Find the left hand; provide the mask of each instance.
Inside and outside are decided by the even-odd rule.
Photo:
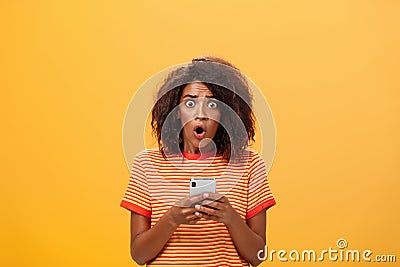
[[[204,193],[203,196],[205,199],[199,204],[195,205],[196,212],[195,213],[196,216],[210,220],[212,220],[226,224],[226,225],[233,221],[234,217],[238,215],[231,205],[226,197],[220,194],[216,193]]]

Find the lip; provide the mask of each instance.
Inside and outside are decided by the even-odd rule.
[[[196,138],[199,139],[203,139],[205,136],[206,132],[205,128],[201,125],[196,125],[193,131]],[[204,131],[200,134],[195,131],[199,128],[202,128],[203,130]]]

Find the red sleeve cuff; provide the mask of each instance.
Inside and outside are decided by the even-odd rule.
[[[129,210],[137,213],[146,217],[151,218],[151,211],[150,211],[139,206],[124,200],[122,200],[120,206]]]
[[[276,203],[275,199],[269,199],[259,204],[247,212],[246,219],[247,220],[253,217],[260,212],[265,209],[267,209],[275,205]]]

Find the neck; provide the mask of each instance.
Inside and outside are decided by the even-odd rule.
[[[191,147],[184,145],[183,149],[182,151],[186,153],[195,154],[202,154],[211,152],[216,150],[216,149],[215,145],[211,142],[210,143],[203,147]]]

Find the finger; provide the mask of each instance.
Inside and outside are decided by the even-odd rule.
[[[190,205],[192,204],[199,203],[205,198],[204,195],[205,194],[200,194],[189,198],[188,201],[190,204]]]
[[[226,198],[224,195],[217,193],[213,193],[209,192],[211,193],[206,193],[207,195],[208,196],[203,198],[206,199],[207,199],[220,202],[222,203],[225,202]]]
[[[175,203],[175,206],[182,207],[190,207],[194,206],[195,203],[199,203],[203,198],[201,194],[191,197],[189,196],[183,198]]]
[[[208,199],[206,199],[202,201],[198,204],[205,205],[207,205],[211,203],[225,203],[220,200]]]
[[[204,214],[200,212],[197,212],[194,214],[200,218],[203,218],[208,220],[219,221],[219,218],[216,216],[205,214]]]
[[[194,213],[190,215],[185,218],[186,220],[190,222],[191,221],[197,221],[201,219],[201,218]]]
[[[188,207],[186,208],[182,208],[182,209],[181,211],[184,216],[187,216],[191,214],[195,214],[193,213],[197,210],[193,207]]]
[[[216,216],[219,214],[219,210],[207,207],[206,206],[196,205],[195,207],[197,211],[198,212],[205,213],[209,215]]]
[[[200,219],[201,221],[201,217],[198,216],[193,213],[193,214],[190,215],[186,217],[186,220],[188,224],[196,224]]]
[[[174,206],[181,207],[190,207],[191,204],[190,199],[188,196],[186,197],[185,197],[181,199],[174,204]]]
[[[217,208],[219,204],[220,205],[223,205],[224,203],[218,200],[206,199],[201,202],[200,201],[200,205],[205,206],[213,207]]]
[[[201,204],[201,206],[202,206],[216,210],[221,210],[221,208],[217,205],[218,206],[208,205]]]

